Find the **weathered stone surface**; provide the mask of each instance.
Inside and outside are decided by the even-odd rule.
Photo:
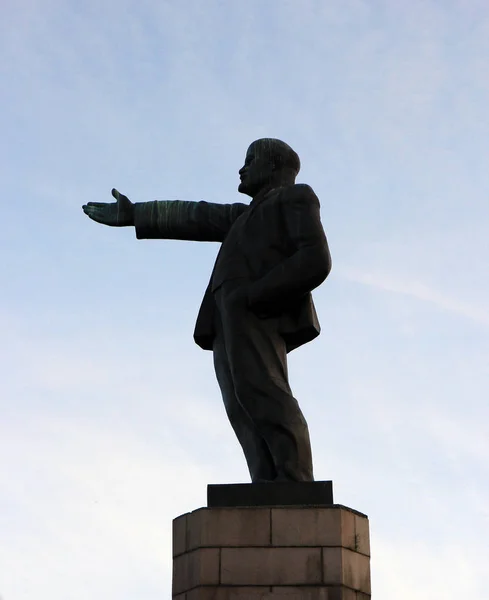
[[[186,550],[186,532],[187,514],[185,514],[180,516],[173,520],[172,528],[173,530],[172,535],[173,557],[183,554]]]
[[[355,515],[355,550],[370,557],[370,543],[369,526],[369,522],[367,518],[359,515]]]
[[[251,587],[209,586],[192,590],[186,594],[186,600],[330,600],[328,593],[329,588],[325,587],[273,587],[271,592],[268,586]]]
[[[340,508],[272,508],[272,546],[341,546],[354,549],[355,545],[355,515],[350,511]]]
[[[368,556],[343,548],[323,548],[323,583],[330,584],[342,585],[367,594],[371,594],[370,573],[370,562]]]
[[[328,600],[357,600],[357,592],[355,590],[341,586],[328,586]]]
[[[286,600],[329,600],[329,592],[328,588],[323,586],[319,587],[295,587],[291,586],[287,587],[274,586],[272,589],[273,594],[270,596],[270,600],[275,600],[282,597]]]
[[[187,592],[186,600],[262,600],[267,597],[267,595],[270,590],[269,586],[250,587],[218,586],[209,586],[195,589]]]
[[[321,550],[316,548],[224,548],[221,551],[221,583],[237,585],[280,585],[321,584]]]
[[[358,591],[369,594],[371,593],[370,564],[369,558],[365,555],[345,549],[342,553],[343,557],[343,568],[344,580],[343,584]]]
[[[176,557],[173,561],[173,594],[176,595],[191,589],[200,585],[217,585],[219,582],[219,556],[220,550],[212,548],[202,548]]]
[[[270,530],[270,509],[262,509],[244,508],[240,509],[220,508],[208,509],[204,508],[191,513],[187,517],[187,551],[200,547],[220,547],[269,546],[271,537]]]
[[[370,600],[371,588],[370,581],[369,530],[367,517],[358,512],[339,505],[328,507],[205,508],[181,516],[173,521],[174,578],[173,587],[174,600]]]

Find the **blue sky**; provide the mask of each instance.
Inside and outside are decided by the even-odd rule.
[[[373,593],[376,600],[489,599],[487,579],[489,524],[489,408],[488,160],[489,152],[489,7],[484,0],[362,0],[134,1],[3,0],[0,21],[0,174],[2,182],[0,403],[0,595],[3,600],[160,599],[171,595],[171,518],[204,505],[207,483],[249,481],[244,459],[224,414],[210,355],[192,343],[193,325],[218,246],[174,241],[136,241],[133,229],[109,229],[88,220],[80,209],[85,201],[109,201],[112,186],[136,201],[171,199],[240,202],[237,173],[249,143],[259,137],[280,137],[298,151],[303,165],[298,181],[309,183],[319,196],[333,259],[333,273],[314,295],[323,331],[316,341],[290,355],[290,381],[310,424],[316,479],[334,479],[335,500],[370,515]]]

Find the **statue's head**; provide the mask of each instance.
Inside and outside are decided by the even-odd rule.
[[[244,165],[239,172],[241,182],[238,191],[252,197],[256,195],[260,190],[266,186],[292,185],[300,169],[300,159],[296,152],[287,144],[281,140],[270,138],[263,138],[253,142],[248,148]]]

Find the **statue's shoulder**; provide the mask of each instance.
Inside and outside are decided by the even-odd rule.
[[[314,191],[310,185],[303,183],[295,184],[281,188],[282,193],[285,200],[307,200],[318,201],[317,197]]]

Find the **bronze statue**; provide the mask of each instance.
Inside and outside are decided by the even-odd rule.
[[[239,170],[240,180],[238,191],[253,198],[249,205],[242,203],[225,204],[179,201],[154,201],[134,204],[116,190],[112,190],[116,203],[89,203],[82,208],[92,220],[110,226],[135,226],[137,239],[176,239],[222,242],[199,313],[194,334],[195,342],[204,349],[213,351],[215,370],[228,416],[244,452],[253,482],[290,481],[314,481],[308,426],[289,385],[287,370],[287,353],[319,335],[320,329],[310,291],[322,283],[331,270],[331,260],[327,242],[320,218],[319,201],[309,185],[294,183],[300,168],[299,156],[281,140],[266,138],[253,142],[248,149],[244,166]]]

